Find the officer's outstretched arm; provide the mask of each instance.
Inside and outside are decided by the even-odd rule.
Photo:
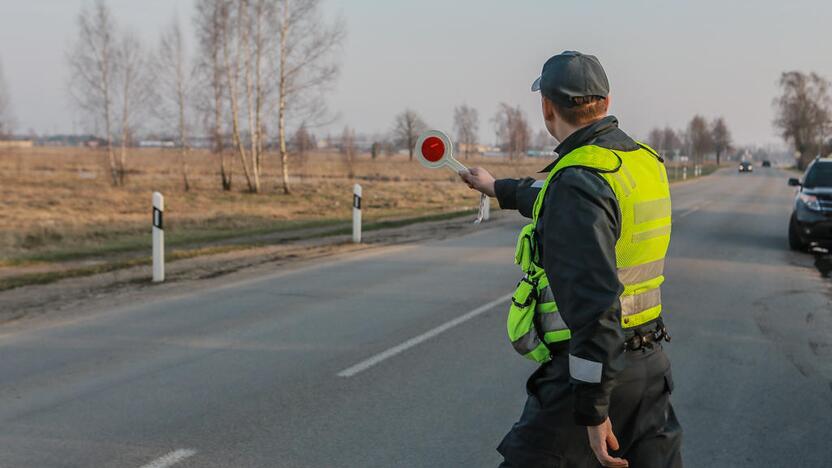
[[[564,169],[547,193],[542,220],[542,247],[544,268],[550,281],[561,316],[571,331],[569,363],[575,398],[574,415],[577,425],[595,426],[604,422],[608,415],[609,397],[613,387],[615,376],[622,366],[624,336],[620,323],[620,295],[623,289],[618,279],[616,266],[615,245],[620,232],[620,213],[614,193],[607,183],[591,170],[580,168]]]
[[[495,181],[495,194],[501,208],[504,209],[517,209],[524,216],[528,218],[532,218],[533,212],[533,206],[540,189],[540,184],[535,179],[529,178],[521,179],[500,179]]]

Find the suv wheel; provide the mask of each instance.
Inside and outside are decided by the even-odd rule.
[[[807,245],[801,238],[798,229],[798,227],[793,214],[790,220],[788,236],[789,244],[790,249],[796,251],[806,251]]]

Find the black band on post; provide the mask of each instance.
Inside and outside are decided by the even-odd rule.
[[[361,208],[361,197],[355,194],[354,193],[353,202],[353,207],[360,210]]]
[[[153,226],[159,229],[163,229],[163,212],[157,208],[153,206]]]

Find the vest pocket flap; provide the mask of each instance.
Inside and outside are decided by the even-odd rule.
[[[519,283],[512,298],[512,302],[513,306],[524,309],[524,308],[533,307],[536,302],[536,285],[531,281],[524,277]]]
[[[533,258],[533,242],[534,224],[527,224],[521,231],[518,237],[515,254],[515,263],[519,265],[524,272],[529,272],[531,269]]]

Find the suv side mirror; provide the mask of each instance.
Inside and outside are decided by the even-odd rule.
[[[794,186],[792,187],[800,186],[801,184],[798,178],[789,178],[788,183],[789,186]]]

